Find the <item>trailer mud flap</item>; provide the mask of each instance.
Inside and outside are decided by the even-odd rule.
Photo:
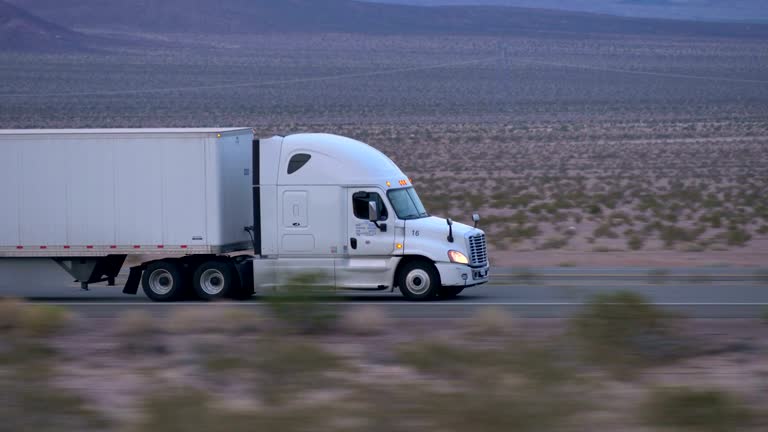
[[[123,290],[123,293],[126,294],[136,295],[138,292],[139,285],[144,268],[144,266],[139,266],[135,267],[130,268],[129,276]]]

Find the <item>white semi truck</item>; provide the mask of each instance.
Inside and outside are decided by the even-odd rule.
[[[91,283],[114,283],[128,256],[135,256],[123,292],[136,295],[139,285],[154,302],[187,299],[248,298],[257,290],[278,288],[299,271],[319,274],[317,283],[343,290],[392,290],[397,287],[411,301],[457,296],[464,288],[488,282],[489,265],[484,231],[476,228],[479,217],[474,214],[475,227],[428,215],[408,177],[383,153],[359,141],[329,134],[301,134],[257,140],[251,128],[205,129],[4,130],[0,132],[0,258],[53,259],[87,289]]]

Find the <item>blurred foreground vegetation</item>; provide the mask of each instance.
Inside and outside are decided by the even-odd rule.
[[[479,308],[471,318],[446,322],[394,320],[378,307],[349,305],[332,309],[296,282],[284,294],[264,301],[265,308],[232,304],[195,304],[164,309],[161,313],[133,310],[105,319],[77,317],[61,309],[7,300],[0,302],[0,382],[2,430],[231,431],[273,430],[404,431],[500,431],[619,430],[636,427],[662,431],[759,431],[768,426],[768,410],[758,390],[711,383],[710,373],[729,373],[685,366],[713,354],[707,343],[685,329],[685,319],[658,309],[637,295],[621,292],[596,298],[572,319],[542,320],[517,318],[498,308]],[[765,338],[750,348],[757,358],[765,356]]]

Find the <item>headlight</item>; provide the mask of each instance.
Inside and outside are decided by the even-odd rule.
[[[460,252],[455,250],[448,251],[448,255],[450,262],[461,264],[469,264],[469,260],[468,260],[467,256]]]

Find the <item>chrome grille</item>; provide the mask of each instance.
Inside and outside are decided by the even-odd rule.
[[[488,261],[487,256],[486,240],[484,234],[478,234],[468,238],[469,244],[470,260],[470,264],[474,266],[479,266],[487,264]]]

